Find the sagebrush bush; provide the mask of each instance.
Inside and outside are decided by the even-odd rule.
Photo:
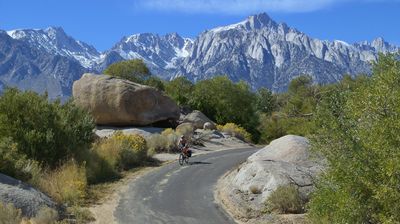
[[[147,145],[150,151],[157,153],[161,152],[165,152],[169,153],[171,152],[178,151],[178,142],[180,138],[181,135],[183,135],[190,141],[191,141],[193,134],[194,129],[193,125],[188,123],[188,124],[178,126],[176,130],[169,128],[165,129],[161,134],[153,134],[148,137],[147,136],[146,142],[147,140]]]
[[[101,139],[93,145],[92,149],[97,156],[107,162],[116,172],[129,169],[135,166],[140,165],[146,160],[147,156],[147,144],[145,139],[141,136],[136,134],[130,135],[125,135],[121,132],[117,132],[110,137],[105,139]]]
[[[276,212],[282,214],[292,213],[296,214],[304,212],[304,203],[296,187],[292,185],[289,185],[285,186],[279,186],[275,191],[270,194],[265,203],[266,205],[266,210],[269,212]]]
[[[118,141],[119,141],[123,144],[123,148],[121,157],[121,161],[123,168],[128,168],[133,165],[138,165],[146,159],[147,155],[147,147],[146,140],[141,135],[135,134],[126,135],[121,132],[116,132],[113,136],[112,138],[114,138]]]
[[[0,136],[10,138],[17,146],[18,154],[26,155],[28,159],[34,159],[46,165],[54,167],[64,160],[69,157],[73,157],[75,153],[83,148],[92,141],[94,125],[92,117],[86,112],[75,106],[72,102],[68,102],[62,105],[59,101],[49,102],[46,95],[39,95],[31,91],[23,92],[16,89],[6,89],[0,99]]]
[[[165,152],[169,152],[170,150],[170,149],[167,137],[163,135],[159,134],[153,134],[146,138],[147,145],[150,151],[156,153]]]
[[[175,132],[176,132],[178,136],[184,135],[187,139],[191,139],[193,135],[194,129],[194,125],[190,123],[185,123],[180,125],[176,128]]]
[[[73,161],[69,161],[57,169],[51,171],[47,171],[43,176],[40,182],[40,189],[47,193],[55,200],[60,203],[71,205],[78,205],[82,203],[86,195],[87,187],[87,181],[85,167],[79,165]]]
[[[224,125],[217,125],[217,129],[222,132],[224,132],[230,135],[247,142],[251,142],[251,134],[249,133],[243,128],[236,124],[232,123],[228,123]]]
[[[0,202],[0,224],[17,224],[21,223],[22,219],[21,215],[21,211],[20,209],[16,209],[12,204],[4,204]]]

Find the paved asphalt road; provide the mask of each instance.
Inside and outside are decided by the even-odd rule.
[[[179,166],[177,161],[157,169],[131,183],[128,190],[122,195],[118,206],[114,214],[118,223],[151,224],[167,223],[172,224],[216,224],[235,223],[214,201],[214,188],[217,181],[224,173],[245,161],[247,157],[253,153],[258,149],[252,148],[247,149],[238,149],[215,152],[192,157],[189,162],[189,165]]]

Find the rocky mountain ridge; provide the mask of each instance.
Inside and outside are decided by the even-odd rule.
[[[337,40],[329,41],[312,38],[301,32],[282,23],[278,23],[271,19],[267,14],[263,13],[249,17],[242,22],[205,31],[195,39],[184,38],[175,33],[167,34],[163,36],[149,33],[136,34],[123,38],[110,49],[104,52],[99,52],[92,46],[67,35],[62,28],[52,27],[45,29],[30,29],[6,31],[0,31],[0,84],[14,86],[23,89],[29,89],[40,92],[48,91],[50,98],[60,97],[67,99],[71,94],[72,82],[80,78],[84,72],[101,72],[109,65],[119,61],[140,58],[144,60],[149,67],[152,73],[165,79],[169,79],[183,75],[194,81],[205,79],[218,75],[225,74],[234,81],[245,80],[255,89],[262,87],[266,87],[276,91],[285,91],[291,79],[302,74],[310,74],[317,83],[329,83],[338,81],[346,74],[356,75],[362,73],[370,73],[370,61],[376,60],[378,52],[397,52],[400,48],[385,42],[381,37],[369,42],[365,41],[352,44]]]

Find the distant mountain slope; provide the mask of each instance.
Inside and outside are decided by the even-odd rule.
[[[42,48],[23,40],[11,38],[6,32],[0,30],[0,79],[2,90],[4,85],[17,87],[26,90],[33,90],[42,93],[46,90],[49,94],[49,97],[54,98],[58,97],[64,99],[68,98],[71,94],[71,89],[73,81],[80,78],[81,74],[87,70],[76,60],[62,55],[49,53],[48,50]]]
[[[142,34],[137,34],[126,37],[114,45],[114,47],[105,53],[105,58],[110,58],[110,55],[118,54],[122,59],[127,60],[137,58],[143,59],[147,64],[153,73],[164,78],[168,78],[172,75],[175,74],[178,68],[182,63],[182,59],[190,55],[193,43],[191,39],[187,38],[183,38],[176,33],[168,34],[164,36],[148,33],[144,33]],[[108,66],[112,60],[107,63],[102,62],[103,66],[101,68]]]
[[[210,78],[216,75],[226,74],[234,81],[245,80],[255,89],[262,87],[267,87],[275,91],[285,91],[291,79],[302,74],[310,74],[317,83],[329,83],[338,81],[346,74],[356,75],[362,73],[370,73],[370,61],[375,60],[379,52],[397,52],[400,48],[385,42],[381,37],[370,42],[366,41],[352,44],[337,40],[331,42],[312,38],[297,30],[289,27],[284,23],[278,23],[272,20],[266,13],[251,16],[242,22],[209,30],[202,33],[194,40],[182,37],[175,33],[168,34],[164,36],[148,33],[136,34],[123,38],[110,49],[102,53],[98,52],[94,47],[68,36],[62,28],[32,29],[5,31],[0,31],[0,89],[5,85],[15,86],[22,89],[30,89],[40,92],[48,91],[51,98],[60,97],[66,100],[71,94],[72,83],[85,72],[92,71],[101,73],[108,65],[119,61],[137,58],[143,59],[149,67],[153,74],[168,79],[183,75],[194,81]]]
[[[223,27],[219,27],[202,33],[193,43],[193,50],[183,63],[185,74],[193,80],[199,80],[208,78],[217,74],[227,74],[231,79],[236,81],[241,79],[249,82],[253,88],[267,87],[276,91],[281,91],[285,90],[290,80],[301,74],[310,74],[317,83],[330,83],[340,80],[344,74],[370,73],[370,61],[376,59],[378,52],[393,52],[400,49],[385,42],[380,37],[371,43],[364,42],[351,45],[342,41],[323,41],[309,37],[305,34],[287,26],[283,23],[278,24],[265,13],[249,17],[243,22]]]

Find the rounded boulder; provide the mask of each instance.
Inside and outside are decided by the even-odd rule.
[[[179,108],[173,100],[154,88],[125,80],[105,75],[98,75],[86,73],[78,80],[73,83],[73,95],[75,103],[79,106],[89,111],[94,117],[96,124],[101,125],[124,126],[143,126],[166,120],[178,120],[180,113]]]

